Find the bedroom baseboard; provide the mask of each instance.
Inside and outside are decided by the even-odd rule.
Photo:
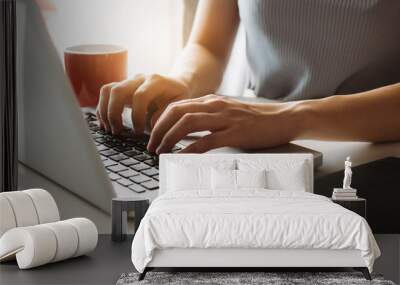
[[[358,271],[362,273],[365,279],[371,281],[372,279],[369,271],[367,267],[350,267],[336,268],[322,267],[324,268],[308,267],[304,268],[300,267],[289,267],[281,268],[283,267],[251,268],[247,268],[239,267],[241,268],[230,267],[226,268],[222,267],[214,267],[210,268],[202,267],[199,268],[195,267],[173,268],[163,267],[146,267],[143,272],[138,275],[138,281],[143,281],[147,273],[147,272],[158,269],[167,270],[181,271],[206,272],[249,272],[268,272],[272,270],[281,272],[290,271],[294,271],[298,272],[305,271],[305,272],[310,271],[319,271],[323,272],[326,271],[328,272],[336,270],[352,269]]]

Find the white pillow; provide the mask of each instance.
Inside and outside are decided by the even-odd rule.
[[[266,188],[267,186],[266,170],[240,170],[214,169],[213,167],[212,172],[212,189],[216,191],[230,191],[239,190],[243,188]]]
[[[234,169],[235,165],[234,159],[229,161],[217,161],[207,164],[203,162],[191,163],[186,161],[176,162],[169,162],[167,165],[167,191],[176,191],[199,190],[211,190],[211,168],[222,169]]]
[[[238,168],[241,170],[257,170],[266,169],[267,183],[267,188],[273,190],[303,191],[305,191],[311,182],[308,179],[306,174],[308,165],[305,160],[281,161],[271,161],[271,162],[259,160],[238,159]]]
[[[260,170],[236,170],[236,176],[237,188],[267,188],[267,171],[264,169]]]
[[[211,175],[212,186],[210,187],[214,190],[225,190],[229,191],[236,190],[237,186],[236,179],[236,170],[222,169],[218,169],[212,168]]]
[[[189,167],[184,165],[173,163],[168,164],[168,189],[171,191],[181,191],[197,189],[205,189],[210,188],[210,180],[208,179],[211,168],[209,167],[201,167],[191,166]]]
[[[306,191],[305,186],[307,183],[306,178],[304,174],[304,170],[305,164],[297,164],[292,168],[288,168],[283,170],[275,169],[268,171],[268,185],[270,189],[277,190],[301,191]]]

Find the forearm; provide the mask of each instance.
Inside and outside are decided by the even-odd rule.
[[[237,4],[235,0],[224,1],[202,0],[198,6],[195,19],[190,37],[184,50],[174,67],[172,72],[172,76],[177,78],[186,84],[189,90],[189,96],[193,98],[213,93],[217,90],[222,80],[224,70],[226,66],[235,37],[240,20]]]
[[[400,141],[400,83],[364,92],[351,95],[338,95],[322,99],[302,101],[297,103],[293,103],[292,110],[296,115],[299,124],[298,131],[295,135],[296,138],[347,141],[367,141],[371,142]]]
[[[174,77],[184,82],[189,87],[189,96],[193,98],[213,93],[217,90],[221,82],[225,66],[224,62],[204,47],[198,44],[193,43],[189,43],[185,48],[175,64],[171,74]]]

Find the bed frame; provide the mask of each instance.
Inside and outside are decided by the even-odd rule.
[[[359,250],[304,249],[265,249],[243,248],[209,248],[205,249],[195,248],[172,248],[168,249],[159,249],[154,252],[153,258],[142,273],[139,276],[139,280],[143,280],[147,272],[156,268],[208,268],[212,269],[221,268],[230,268],[236,271],[246,271],[246,269],[285,268],[353,268],[362,272],[366,279],[371,280],[371,276]],[[192,154],[165,154],[160,156],[160,194],[166,191],[167,169],[167,161],[173,161],[178,162],[184,160],[205,160],[209,163],[222,158],[233,159],[253,157],[257,159],[266,159],[269,161],[288,160],[286,161],[300,160],[305,161],[307,165],[304,170],[304,174],[307,178],[304,186],[306,192],[313,193],[313,156],[309,154],[242,154],[202,154],[201,156]]]
[[[246,271],[246,269],[252,269],[257,268],[262,269],[269,268],[339,268],[348,267],[362,272],[367,281],[372,279],[359,250],[339,250],[317,249],[239,249],[235,248],[219,249],[172,248],[170,249],[156,250],[152,260],[145,269],[139,276],[139,280],[143,280],[147,272],[156,268],[231,268],[238,271]]]

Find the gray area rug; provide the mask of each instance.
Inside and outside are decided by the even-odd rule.
[[[336,285],[357,284],[396,285],[392,281],[384,280],[382,276],[378,275],[372,275],[373,281],[366,280],[361,273],[357,272],[268,272],[148,272],[144,280],[138,281],[138,273],[134,273],[122,274],[116,285],[153,284],[161,285],[168,284],[174,285],[195,284],[231,285],[242,284],[259,284],[276,285],[281,284],[285,285],[310,284],[323,284]]]

